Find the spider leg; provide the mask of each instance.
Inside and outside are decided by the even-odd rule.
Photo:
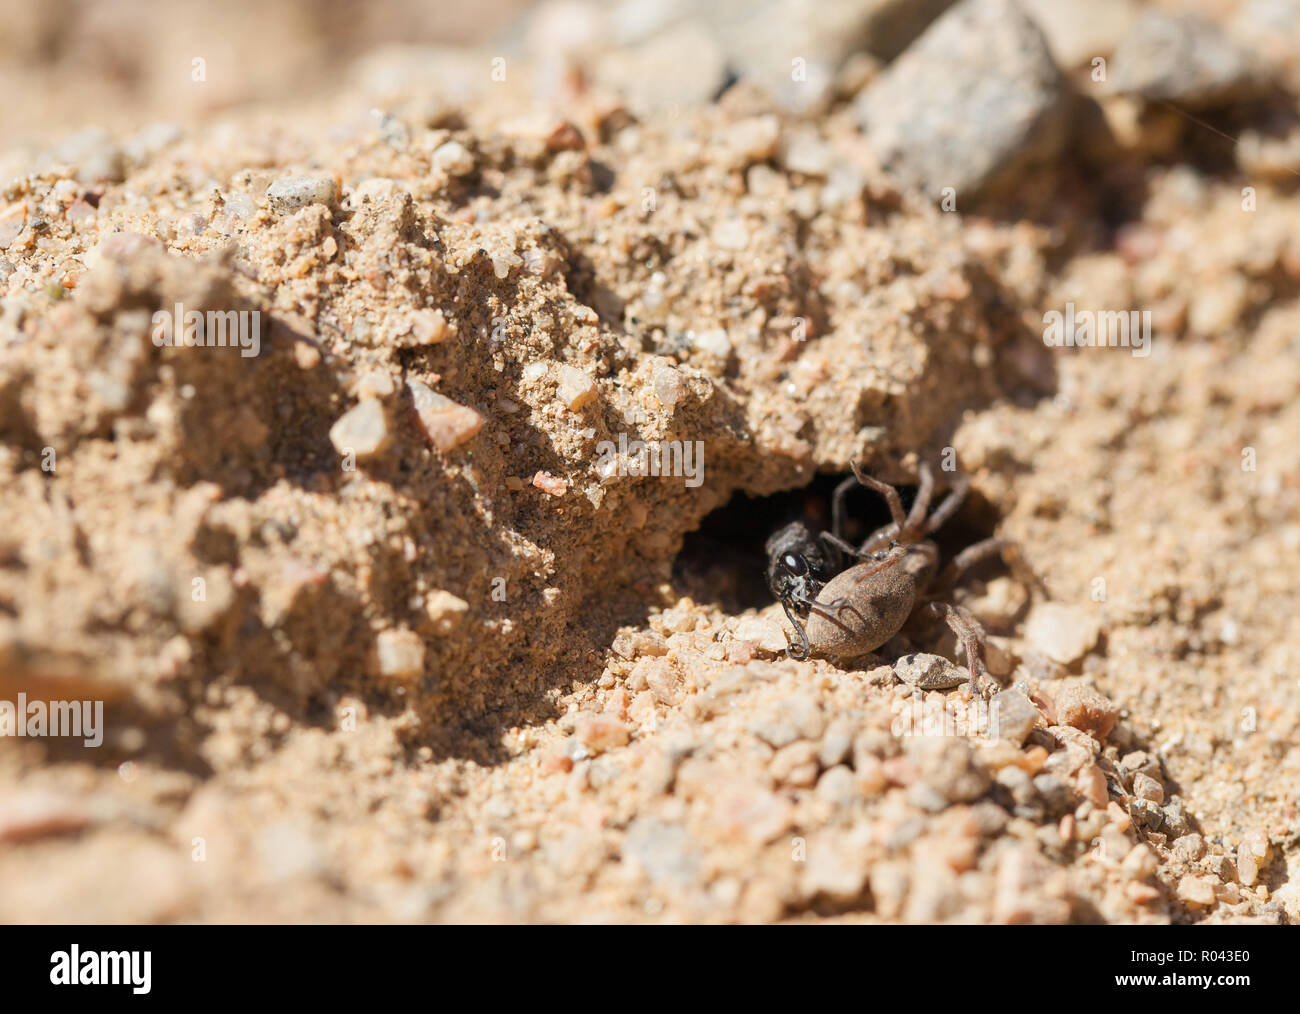
[[[977,620],[964,608],[941,601],[934,601],[927,604],[927,608],[945,622],[961,641],[966,654],[970,673],[970,684],[972,692],[990,695],[997,685],[988,672],[984,656],[985,634]]]
[[[964,500],[969,490],[969,477],[964,474],[959,474],[955,479],[947,496],[926,521],[917,534],[918,537],[930,534],[936,530],[954,514]]]
[[[848,493],[857,483],[856,477],[847,477],[838,484],[833,493],[831,502],[832,514],[832,522],[830,534],[843,543],[845,514],[845,499]]]
[[[859,555],[868,554],[876,549],[893,541],[905,528],[907,520],[902,509],[901,500],[897,491],[894,487],[864,473],[856,462],[850,462],[855,478],[864,486],[877,492],[885,499],[891,514],[891,523],[878,529],[867,537],[859,548]]]
[[[880,548],[894,542],[899,533],[898,525],[891,523],[878,529],[866,538],[857,551],[858,555],[867,556]]]
[[[937,588],[946,590],[954,586],[963,574],[973,566],[993,555],[1000,555],[1014,545],[1008,540],[1000,538],[988,538],[972,545],[963,550],[952,559],[942,573],[936,583]]]
[[[908,554],[925,556],[928,572],[932,574],[937,570],[940,556],[938,547],[933,542],[919,542],[911,544],[908,548]]]
[[[924,524],[932,496],[934,484],[933,475],[928,462],[922,461],[919,467],[919,485],[915,499],[900,532],[905,536],[900,541],[910,542],[914,541]]]
[[[1042,581],[1028,566],[1023,557],[1019,544],[1012,540],[996,537],[983,540],[968,547],[951,560],[936,582],[936,589],[945,591],[953,587],[963,574],[974,565],[998,553],[1022,583],[1038,591],[1044,599],[1048,597]]]
[[[863,485],[881,494],[885,499],[889,507],[892,521],[894,525],[901,529],[905,523],[906,519],[898,492],[893,486],[866,474],[856,462],[850,462],[852,469],[857,480]]]

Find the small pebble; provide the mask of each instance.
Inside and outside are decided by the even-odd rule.
[[[1187,904],[1199,907],[1205,907],[1212,906],[1216,899],[1216,882],[1206,877],[1191,875],[1186,875],[1179,880],[1176,890],[1176,894],[1179,899]]]
[[[1158,857],[1147,844],[1139,844],[1133,848],[1121,863],[1121,868],[1124,874],[1130,879],[1142,881],[1147,880],[1155,874],[1159,865]]]
[[[1025,636],[1030,646],[1053,661],[1068,666],[1083,658],[1096,644],[1100,634],[1100,624],[1090,613],[1076,607],[1050,602],[1036,605],[1025,623]]]
[[[626,725],[615,717],[607,713],[583,718],[578,722],[575,732],[579,741],[595,754],[626,745],[630,739],[630,733]]]
[[[434,391],[420,381],[408,380],[407,387],[414,405],[419,426],[430,443],[440,452],[445,454],[474,437],[482,429],[484,418],[475,410],[462,405]]]
[[[560,364],[557,370],[557,395],[570,411],[578,411],[597,397],[597,389],[594,381],[586,372],[565,364]]]
[[[819,799],[833,806],[840,807],[850,805],[859,796],[854,773],[846,766],[841,764],[832,767],[825,771],[817,782],[816,794]]]
[[[1237,872],[1240,883],[1245,886],[1253,886],[1258,880],[1260,868],[1267,863],[1270,851],[1270,844],[1267,837],[1262,831],[1254,830],[1247,834],[1237,848]]]
[[[268,187],[266,194],[273,211],[283,214],[314,204],[320,204],[330,207],[336,206],[338,199],[338,189],[333,179],[328,177],[302,176],[293,176],[277,180]]]
[[[416,311],[410,316],[411,333],[420,344],[425,345],[438,344],[447,338],[449,331],[445,317],[440,309],[426,309]]]
[[[718,223],[713,229],[711,235],[713,243],[723,249],[739,251],[745,249],[749,242],[749,231],[744,222],[738,219],[731,218]]]
[[[462,144],[456,141],[448,141],[434,151],[432,159],[435,168],[452,176],[459,177],[467,174],[473,171],[475,165],[473,156]]]
[[[733,635],[735,639],[752,643],[762,651],[771,654],[778,654],[785,651],[788,643],[778,623],[759,617],[749,617],[740,621]]]
[[[1067,107],[1065,85],[1041,31],[1012,0],[962,0],[942,15],[860,94],[855,108],[875,155],[890,172],[937,200],[943,188],[951,186],[963,201],[981,190],[1014,186],[1030,164],[1051,160],[1065,142]]]
[[[364,399],[338,419],[329,431],[330,440],[340,455],[354,454],[358,458],[372,457],[382,452],[388,445],[391,435],[382,403],[374,399]]]
[[[376,639],[376,655],[379,674],[387,678],[402,680],[413,680],[423,674],[425,655],[424,643],[418,634],[408,629],[394,629],[380,632]]]
[[[747,118],[736,123],[725,130],[719,140],[722,148],[734,163],[745,165],[751,162],[766,160],[774,155],[780,134],[780,123],[777,117],[772,115],[764,115]]]
[[[643,655],[654,656],[662,656],[668,654],[668,646],[663,636],[656,632],[645,630],[631,630],[618,633],[610,646],[614,653],[627,660],[634,660]]]
[[[1073,683],[1062,688],[1056,698],[1057,713],[1062,723],[1092,735],[1099,741],[1103,741],[1113,728],[1119,716],[1119,710],[1111,701],[1095,690],[1083,683]]]
[[[671,410],[681,398],[683,391],[682,377],[679,371],[669,366],[661,366],[655,368],[653,376],[653,388],[655,397],[663,407]]]
[[[1178,796],[1174,796],[1164,808],[1163,813],[1163,827],[1170,837],[1176,838],[1187,833],[1190,828],[1190,821],[1185,811],[1183,801]]]
[[[777,782],[796,788],[807,788],[815,784],[819,770],[817,745],[806,740],[800,740],[777,751],[769,763],[769,772]]]
[[[557,477],[546,471],[538,471],[533,477],[532,482],[533,486],[554,497],[563,497],[569,488],[567,480]]]
[[[1186,863],[1198,860],[1205,854],[1205,841],[1201,835],[1192,833],[1180,836],[1174,840],[1171,849],[1177,858]]]
[[[0,250],[7,249],[22,231],[26,224],[27,212],[26,205],[19,201],[0,212]]]
[[[842,838],[823,833],[810,847],[801,887],[803,894],[810,898],[821,896],[839,904],[850,904],[860,896],[866,888],[868,875],[873,871],[871,865],[863,860],[861,845]]]
[[[1137,772],[1133,778],[1133,793],[1140,798],[1162,805],[1164,801],[1164,788],[1159,782],[1142,772]]]
[[[1080,769],[1076,776],[1076,787],[1080,795],[1098,808],[1106,807],[1109,799],[1109,795],[1105,775],[1097,764],[1088,764]]]
[[[468,602],[445,590],[437,590],[426,596],[425,611],[438,634],[445,635],[455,629],[468,609]]]
[[[702,331],[694,335],[692,341],[693,346],[707,358],[711,367],[718,367],[724,365],[732,353],[732,343],[726,330],[721,328]]]
[[[1138,821],[1141,826],[1157,832],[1164,824],[1164,813],[1158,805],[1149,800],[1138,798],[1130,798],[1130,804],[1133,815]]]
[[[851,755],[857,724],[852,719],[841,717],[831,721],[824,733],[818,755],[819,763],[825,768],[830,768],[843,762]]]

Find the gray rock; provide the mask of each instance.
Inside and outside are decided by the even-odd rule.
[[[1165,822],[1165,815],[1157,804],[1145,799],[1135,798],[1130,798],[1130,804],[1133,815],[1141,825],[1153,831],[1158,831]],[[1168,832],[1171,837],[1177,837],[1187,829],[1176,830],[1171,827]]]
[[[608,53],[596,62],[596,77],[602,84],[614,89],[637,111],[657,111],[709,102],[723,87],[727,79],[726,59],[718,39],[703,26],[694,22],[685,22],[631,47],[609,47]],[[690,73],[677,72],[683,67],[692,68]]]
[[[990,721],[996,723],[989,731],[998,738],[1009,740],[1019,746],[1023,744],[1041,717],[1039,710],[1023,692],[1009,688],[997,694],[991,700],[992,715]]]
[[[1174,15],[1151,9],[1143,12],[1114,53],[1110,68],[1110,90],[1147,99],[1173,102],[1192,108],[1207,108],[1226,105],[1259,93],[1261,83],[1253,74],[1249,55],[1222,31],[1194,15]]]
[[[1188,834],[1191,829],[1191,824],[1184,807],[1182,798],[1174,795],[1163,809],[1163,822],[1166,830],[1171,838],[1178,838]],[[1149,803],[1150,807],[1157,804]]]
[[[1230,24],[1233,36],[1256,58],[1261,58],[1287,78],[1293,90],[1300,82],[1300,33],[1295,29],[1300,23],[1300,0],[1246,0],[1236,8]]]
[[[949,661],[937,655],[922,653],[913,653],[900,657],[894,667],[895,673],[902,681],[925,690],[938,690],[949,689],[967,681],[969,677],[968,671],[959,668]]]
[[[932,24],[859,98],[856,112],[881,163],[901,181],[938,200],[944,188],[954,188],[959,209],[963,200],[1012,187],[1029,167],[1057,156],[1066,138],[1066,89],[1041,30],[1010,0],[964,0]]]
[[[751,0],[728,0],[710,5],[705,17],[725,52],[728,65],[739,75],[760,85],[784,108],[794,113],[820,108],[832,94],[836,72],[849,56],[863,51],[886,61],[895,58],[937,17],[952,4],[952,0],[770,0],[758,6]]]
[[[287,213],[314,204],[322,204],[332,208],[338,202],[338,192],[335,182],[330,177],[293,176],[278,180],[271,184],[267,191],[267,196],[272,209],[278,213]]]

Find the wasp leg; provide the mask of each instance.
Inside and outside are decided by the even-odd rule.
[[[801,644],[800,650],[797,654],[787,646],[787,656],[795,660],[806,660],[809,655],[809,644],[805,630],[790,608],[788,601],[782,599],[781,604],[789,621],[795,630]]]

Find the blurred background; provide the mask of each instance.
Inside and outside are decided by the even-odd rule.
[[[38,139],[91,124],[112,128],[158,118],[186,122],[198,115],[256,101],[279,101],[328,93],[338,88],[349,64],[361,53],[393,43],[477,44],[500,34],[528,4],[523,0],[477,0],[470,4],[444,0],[221,0],[0,0],[0,144]],[[194,87],[195,59],[203,60],[203,87]]]

